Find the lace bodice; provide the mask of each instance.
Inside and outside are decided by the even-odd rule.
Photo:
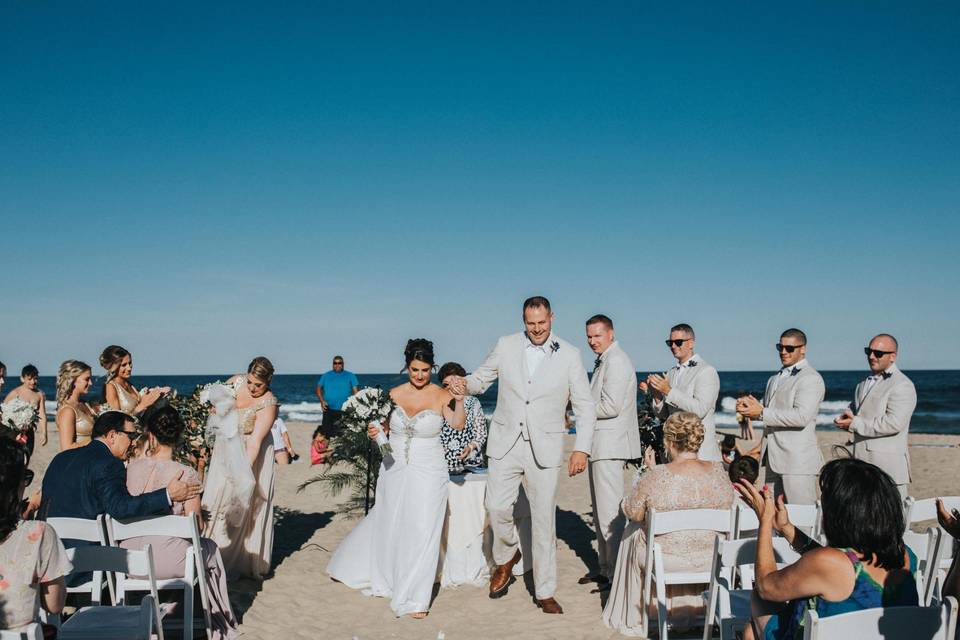
[[[674,472],[669,465],[658,465],[644,473],[631,493],[623,502],[623,511],[630,520],[646,522],[645,516],[648,508],[652,507],[659,511],[670,511],[688,509],[729,509],[733,503],[734,493],[727,474],[721,462],[714,462],[708,472],[687,475]],[[704,559],[712,553],[715,534],[710,531],[691,530],[674,532],[657,537],[656,542],[660,543],[665,554],[683,558],[682,563],[698,570]]]
[[[443,424],[443,416],[436,411],[429,409],[418,412],[411,417],[407,416],[406,412],[398,405],[392,413],[390,420],[390,436],[396,435],[406,438],[428,438],[439,437]]]
[[[239,421],[240,430],[245,435],[250,435],[254,430],[256,418],[256,413],[265,407],[278,404],[276,397],[268,397],[257,400],[247,407],[237,408]]]

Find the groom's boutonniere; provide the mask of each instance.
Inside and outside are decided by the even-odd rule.
[[[559,349],[561,344],[557,341],[553,341],[551,344],[551,351],[552,353],[556,353]]]
[[[698,365],[698,362],[696,361],[690,360],[692,361],[689,361],[687,366],[692,367],[694,367]]]

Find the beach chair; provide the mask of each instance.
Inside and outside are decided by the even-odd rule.
[[[43,640],[43,632],[40,623],[32,623],[19,631],[9,630],[0,630],[0,640]]]
[[[109,543],[114,546],[127,539],[144,536],[165,536],[185,539],[192,543],[187,547],[184,565],[185,576],[156,580],[156,588],[162,590],[183,590],[183,614],[182,631],[184,640],[192,640],[194,628],[193,606],[195,588],[199,591],[203,616],[203,622],[207,637],[212,637],[212,626],[205,566],[197,521],[194,516],[175,516],[171,515],[122,521],[106,516],[106,527]],[[151,587],[147,580],[127,577],[116,581],[118,598],[124,602],[126,592],[148,591]],[[168,619],[168,628],[180,626]]]
[[[721,640],[733,640],[735,631],[743,628],[750,620],[750,600],[753,584],[757,539],[753,538],[725,541],[718,538],[714,546],[714,556],[709,587],[703,595],[706,603],[706,617],[704,627],[703,640],[711,640],[714,622],[718,624]],[[778,568],[791,564],[801,557],[790,546],[784,538],[773,538],[774,553]],[[738,571],[741,577],[740,589],[734,589],[733,577]]]
[[[856,638],[871,638],[925,640],[953,640],[957,621],[957,600],[949,596],[944,603],[926,607],[894,607],[869,609],[822,618],[813,610],[805,611],[803,640],[850,640]]]
[[[152,555],[150,545],[146,545],[144,549],[139,551],[107,546],[90,546],[68,549],[67,554],[76,571],[100,571],[116,573],[119,585],[127,575],[147,576],[150,594],[144,597],[139,606],[126,606],[122,604],[111,606],[93,606],[81,608],[59,627],[58,640],[149,640],[154,629],[159,640],[164,640],[163,630]]]
[[[944,550],[944,536],[942,530],[937,527],[929,527],[925,533],[917,533],[910,531],[904,533],[904,543],[912,549],[918,558],[918,570],[919,578],[917,582],[919,601],[922,606],[929,605],[934,595],[935,587],[939,579],[939,571],[940,559]]]
[[[668,618],[666,596],[667,585],[709,583],[711,579],[711,571],[695,572],[666,572],[663,562],[663,552],[660,544],[655,542],[656,536],[680,531],[695,530],[708,530],[729,537],[733,530],[735,517],[733,509],[724,510],[714,509],[693,509],[659,512],[651,507],[647,513],[647,529],[644,580],[641,599],[643,616],[642,628],[647,632],[649,628],[648,604],[654,587],[656,592],[659,633],[660,640],[668,640]]]
[[[48,518],[45,523],[54,529],[61,541],[65,539],[81,540],[107,546],[107,537],[105,529],[104,516],[100,515],[95,519],[67,518]],[[79,585],[67,587],[67,593],[89,593],[92,605],[101,605],[103,582],[106,581],[111,603],[116,604],[116,597],[113,581],[110,575],[100,571],[94,571],[91,579]],[[57,624],[53,616],[49,616],[50,624]],[[83,573],[75,568],[74,573]]]

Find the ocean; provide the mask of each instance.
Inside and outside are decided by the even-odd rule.
[[[955,370],[906,371],[917,387],[918,403],[911,425],[911,433],[960,434],[960,371]],[[275,375],[272,388],[281,403],[280,414],[285,420],[319,423],[322,413],[314,392],[317,374]],[[735,398],[742,392],[749,392],[760,398],[765,388],[766,380],[772,372],[720,372],[721,390],[718,401],[716,420],[719,426],[735,426],[734,411]],[[866,376],[866,371],[822,371],[827,391],[817,421],[818,429],[832,429],[832,421],[850,402],[856,384]],[[132,382],[139,388],[143,386],[172,386],[179,394],[191,393],[197,385],[220,379],[226,379],[228,375],[170,375],[134,376]],[[405,381],[405,374],[357,374],[362,386],[389,388]],[[44,375],[39,382],[48,399],[47,410],[52,417],[55,411],[55,378]],[[479,398],[487,414],[493,413],[496,400],[496,384]],[[102,391],[103,378],[97,377],[89,398],[99,398]],[[5,392],[20,383],[17,376],[8,372]],[[638,372],[642,380],[648,372]]]

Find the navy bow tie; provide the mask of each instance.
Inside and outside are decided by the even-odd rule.
[[[879,380],[880,379],[886,380],[892,376],[892,373],[888,371],[885,371],[873,376],[870,376],[870,378]]]

